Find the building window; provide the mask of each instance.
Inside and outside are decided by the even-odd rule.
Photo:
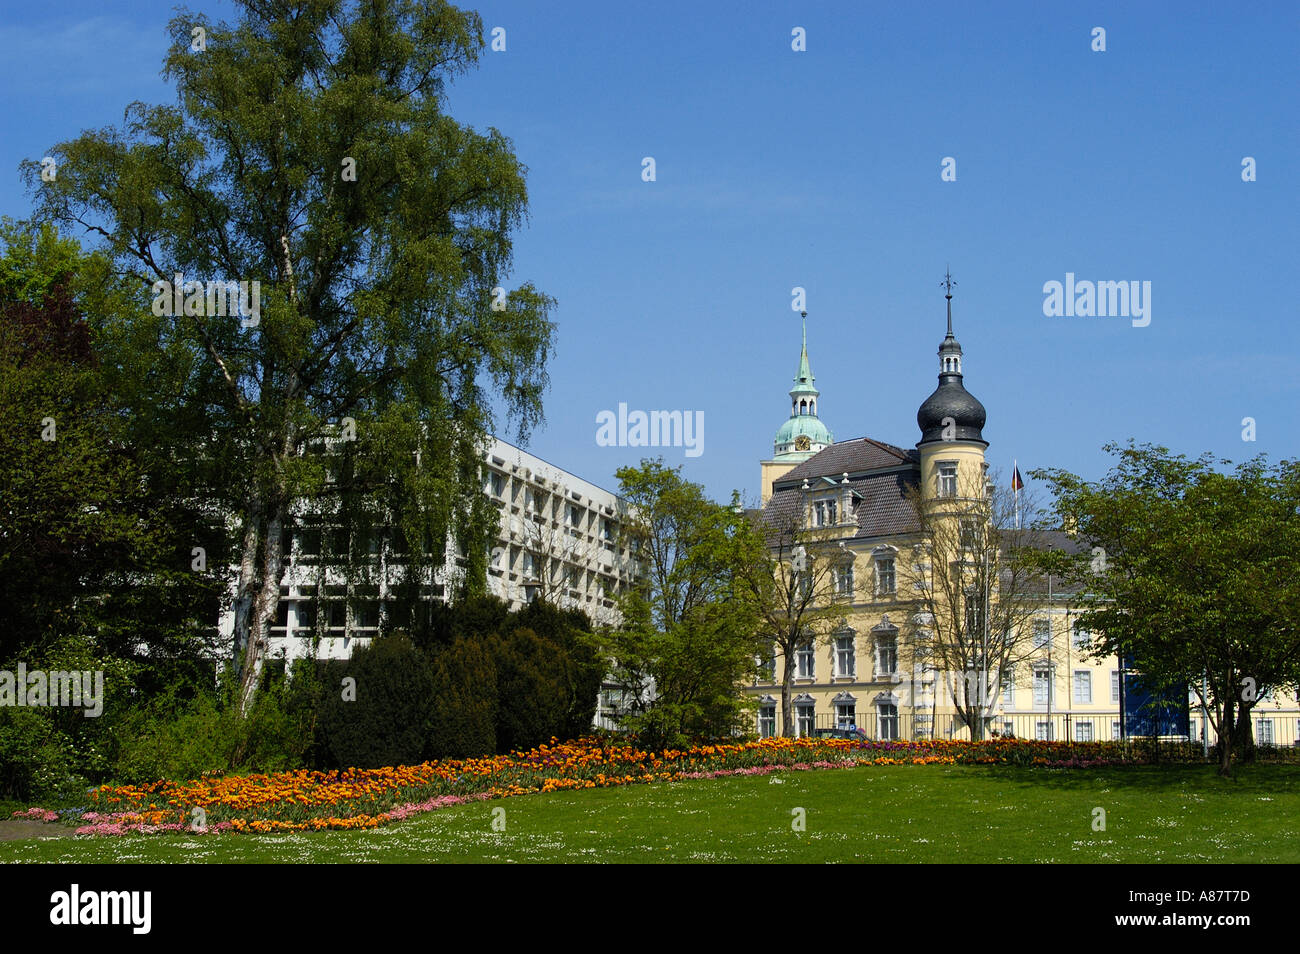
[[[1042,741],[1052,741],[1053,735],[1051,722],[1046,720],[1038,720],[1035,725],[1035,739]]]
[[[878,714],[878,738],[883,741],[891,741],[898,738],[898,710],[896,705],[891,703],[882,703],[877,706]]]
[[[1010,720],[1002,720],[1002,736],[1005,738],[1014,738],[1014,723]]]
[[[1075,703],[1091,704],[1092,700],[1091,685],[1091,672],[1080,670],[1073,673],[1073,698]]]
[[[601,521],[601,535],[603,540],[608,541],[613,541],[614,537],[613,530],[613,525],[612,521],[606,518]]]
[[[877,576],[877,595],[895,594],[896,590],[895,564],[893,558],[881,557],[876,560]]]
[[[1052,689],[1051,671],[1046,667],[1035,667],[1033,675],[1033,700],[1035,705],[1047,705],[1054,700],[1054,693]]]
[[[813,735],[815,723],[815,706],[810,703],[804,703],[796,706],[796,732],[799,737],[809,737]]]
[[[852,597],[854,589],[853,565],[849,563],[841,567],[832,567],[832,581],[835,594],[840,597]]]
[[[969,519],[963,519],[960,524],[960,546],[964,549],[976,549],[979,545],[979,540],[978,527],[976,521]]]
[[[1091,640],[1091,634],[1076,621],[1073,626],[1072,637],[1072,643],[1075,650],[1086,650]]]
[[[877,654],[877,677],[896,674],[897,670],[897,642],[895,637],[879,637],[876,642]]]
[[[1122,737],[1122,724],[1120,720],[1112,720],[1112,741],[1119,741]]]
[[[491,492],[494,496],[501,497],[504,493],[504,479],[502,475],[491,471],[489,480]]]
[[[1274,744],[1273,723],[1273,719],[1259,719],[1258,723],[1256,737],[1257,744],[1263,746],[1270,746]]]
[[[759,656],[758,661],[758,678],[763,681],[771,683],[775,681],[775,648],[769,648],[765,653]]]
[[[1003,670],[1002,677],[1002,705],[1006,708],[1013,708],[1015,703],[1014,669]]]
[[[836,642],[836,657],[837,675],[844,677],[855,677],[855,659],[854,636],[850,634],[837,637]]]
[[[834,526],[837,522],[836,500],[832,499],[817,501],[815,505],[815,522],[816,526],[823,527]]]
[[[852,728],[856,728],[856,710],[855,703],[836,703],[835,707],[836,713],[836,726],[841,729]]]
[[[774,704],[760,706],[758,722],[758,733],[761,738],[769,738],[775,736],[776,714],[776,708]]]
[[[796,674],[798,678],[815,679],[815,657],[813,643],[809,641],[799,646],[796,650]]]
[[[1033,621],[1033,647],[1036,651],[1048,648],[1051,640],[1051,631],[1050,620],[1046,619],[1037,619]]]
[[[940,463],[938,467],[938,496],[943,497],[957,497],[957,463]]]
[[[1120,676],[1118,670],[1111,670],[1111,701],[1117,704],[1120,700]]]
[[[573,505],[569,505],[567,509],[567,521],[570,526],[580,528],[581,526],[581,514],[579,508]]]

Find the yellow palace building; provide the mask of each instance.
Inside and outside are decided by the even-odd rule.
[[[790,654],[790,724],[797,736],[851,729],[872,739],[972,738],[971,721],[982,722],[974,734],[1075,741],[1110,740],[1136,734],[1133,721],[1121,726],[1121,712],[1134,710],[1134,677],[1122,677],[1118,658],[1095,659],[1086,653],[1090,635],[1077,624],[1083,610],[1056,578],[1040,575],[1009,581],[1008,570],[980,565],[982,529],[997,519],[996,492],[988,477],[985,407],[964,387],[963,351],[952,331],[952,293],[947,285],[947,333],[940,346],[938,385],[917,411],[920,440],[911,448],[865,437],[836,443],[820,416],[820,398],[808,357],[806,330],[790,400],[790,415],[775,435],[772,457],[761,462],[763,518],[770,527],[788,527],[793,545],[777,557],[803,584],[820,613]],[[744,690],[757,701],[757,732],[763,736],[784,734],[782,687],[787,661],[778,644],[760,663],[760,676]],[[1252,710],[1256,744],[1300,745],[1300,710],[1294,698],[1264,698]],[[1025,545],[1076,552],[1081,544],[1064,531],[1006,530]],[[1207,721],[1193,696],[1188,723],[1159,733],[1201,741]]]

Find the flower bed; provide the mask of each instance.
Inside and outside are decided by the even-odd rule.
[[[532,793],[745,775],[760,775],[782,770],[819,770],[870,765],[929,764],[1011,764],[1067,768],[1100,766],[1144,760],[1140,753],[1125,754],[1119,743],[1070,743],[1021,740],[898,742],[860,742],[832,739],[774,739],[702,745],[680,750],[647,751],[624,739],[614,743],[591,738],[498,756],[424,763],[420,765],[321,772],[303,770],[266,775],[233,776],[215,775],[184,782],[161,781],[144,786],[102,786],[89,791],[89,808],[55,812],[37,807],[13,813],[17,817],[75,825],[75,834],[278,832],[372,828],[446,806]]]

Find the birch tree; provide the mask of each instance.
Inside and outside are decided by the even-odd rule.
[[[140,334],[189,363],[181,392],[156,395],[209,425],[195,440],[211,489],[231,516],[234,610],[233,664],[240,676],[242,710],[256,691],[279,596],[283,537],[298,501],[336,494],[340,487],[327,479],[326,441],[350,441],[370,478],[383,470],[390,517],[402,531],[410,573],[423,574],[442,563],[449,534],[460,542],[474,573],[482,574],[488,526],[476,468],[484,436],[493,426],[494,400],[517,426],[520,441],[540,419],[554,302],[528,282],[507,290],[514,233],[526,216],[525,172],[505,135],[462,126],[446,114],[446,84],[473,66],[483,45],[481,19],[437,0],[243,0],[241,19],[233,25],[181,9],[168,27],[171,43],[162,72],[178,89],[175,105],[129,104],[122,127],[92,131],[48,149],[58,174],[44,179],[36,159],[23,164],[41,218],[81,227],[98,240],[121,274],[138,282],[150,305],[139,313]]]

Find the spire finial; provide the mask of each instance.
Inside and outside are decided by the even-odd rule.
[[[952,289],[957,283],[953,280],[950,272],[950,268],[946,267],[945,279],[940,283],[946,289],[947,309],[947,336],[952,337],[952,318],[951,311]]]
[[[806,355],[806,323],[807,313],[804,309],[801,313],[802,325],[803,329],[802,348],[803,351]]]

